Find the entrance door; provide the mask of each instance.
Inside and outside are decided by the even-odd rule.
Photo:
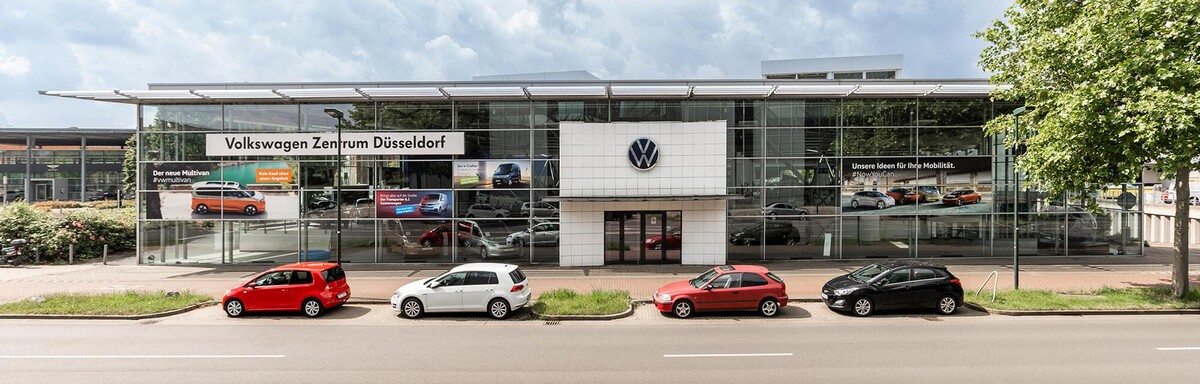
[[[49,200],[53,196],[52,193],[53,192],[51,183],[48,181],[32,181],[32,183],[34,188],[33,201],[44,201]]]
[[[630,264],[665,263],[681,263],[682,230],[680,227],[681,211],[625,211],[623,212],[605,212],[605,264],[626,263]]]

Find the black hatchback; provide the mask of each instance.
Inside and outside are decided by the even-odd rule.
[[[913,262],[891,261],[868,265],[851,273],[832,279],[822,287],[821,297],[824,303],[833,310],[846,311],[858,316],[868,316],[881,309],[922,308],[935,308],[940,314],[953,314],[961,304],[963,299],[963,290],[960,280],[942,266]]]

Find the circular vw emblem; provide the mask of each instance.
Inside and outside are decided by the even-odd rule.
[[[649,170],[655,166],[659,158],[658,149],[655,142],[647,138],[639,138],[631,143],[629,148],[628,157],[631,164],[634,168],[644,171]]]

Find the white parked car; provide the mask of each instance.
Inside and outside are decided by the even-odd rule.
[[[509,216],[510,212],[506,209],[500,208],[487,204],[474,204],[469,207],[466,214],[466,218],[504,218]]]
[[[434,278],[423,279],[405,285],[396,290],[391,299],[392,308],[406,318],[417,318],[427,312],[484,312],[496,319],[503,319],[516,310],[528,304],[531,296],[529,281],[520,269],[514,265],[491,263],[473,263],[459,266]]]
[[[508,235],[505,242],[520,248],[527,245],[534,246],[539,246],[543,245],[552,246],[557,246],[559,243],[559,224],[556,222],[538,224],[528,229]]]

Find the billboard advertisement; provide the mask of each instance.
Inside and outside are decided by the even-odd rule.
[[[234,219],[268,220],[295,219],[299,217],[299,196],[295,190],[295,172],[297,165],[293,162],[269,161],[271,162],[171,164],[148,165],[146,171],[148,188],[159,191],[145,194],[147,199],[157,199],[157,204],[147,202],[147,217],[176,220]]]
[[[405,190],[377,190],[375,193],[376,217],[381,218],[449,218],[453,216],[452,195],[450,190],[419,191]]]
[[[494,189],[513,188],[529,188],[534,173],[529,160],[471,160],[467,161],[455,161],[453,169],[453,183],[456,188]]]
[[[849,157],[843,159],[841,204],[843,213],[849,215],[888,215],[917,213],[928,214],[948,214],[987,213],[992,211],[992,176],[990,158],[986,157]]]

